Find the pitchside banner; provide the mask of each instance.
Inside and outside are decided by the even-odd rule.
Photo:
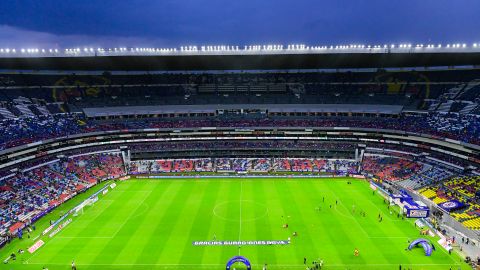
[[[425,218],[429,216],[429,210],[427,209],[408,209],[407,212],[407,217],[410,218]]]
[[[34,245],[27,249],[30,253],[32,253],[36,251],[38,249],[45,244],[43,240],[38,240],[40,241],[37,241]]]
[[[239,246],[244,245],[242,246],[249,245],[286,245],[290,244],[290,241],[286,240],[263,240],[265,241],[259,240],[261,241],[193,241],[192,244],[194,246]]]

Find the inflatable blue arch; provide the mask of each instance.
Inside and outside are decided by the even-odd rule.
[[[431,244],[429,240],[421,238],[420,238],[411,242],[408,248],[408,250],[410,250],[419,245],[423,247],[425,252],[426,257],[427,256],[431,256],[433,250],[435,250],[435,247]]]
[[[251,270],[251,265],[248,259],[242,256],[235,256],[228,261],[226,265],[226,270],[230,270],[231,266],[236,263],[239,262],[243,263],[247,268],[249,270]]]

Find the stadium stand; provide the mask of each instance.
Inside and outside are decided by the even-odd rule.
[[[362,168],[365,173],[372,175],[377,178],[382,180],[395,181],[401,181],[410,178],[419,171],[421,170],[422,164],[409,160],[390,157],[366,156],[363,160],[362,164]]]
[[[45,139],[104,130],[119,130],[145,128],[182,128],[205,127],[247,127],[264,126],[271,127],[275,126],[282,127],[294,126],[329,127],[357,127],[381,129],[402,130],[412,132],[429,134],[439,137],[444,137],[480,145],[480,122],[478,116],[431,113],[426,116],[403,115],[398,118],[381,118],[376,121],[366,118],[330,118],[310,120],[291,119],[291,120],[258,119],[242,120],[223,120],[219,119],[209,120],[196,120],[192,119],[180,121],[162,120],[143,120],[106,123],[91,121],[79,114],[55,115],[1,120],[0,126],[4,131],[0,138],[0,150]]]
[[[13,175],[2,177],[0,189],[0,203],[1,207],[0,216],[0,233],[3,234],[13,225],[17,223],[22,224],[29,224],[41,214],[52,209],[80,192],[102,180],[116,178],[125,175],[125,172],[122,159],[118,154],[104,154],[91,154],[69,158],[61,160],[55,160],[25,169]]]
[[[470,175],[472,170],[478,170],[478,147],[480,143],[480,103],[478,70],[390,71],[380,69],[375,71],[264,72],[176,73],[129,74],[120,72],[89,75],[42,73],[7,74],[1,76],[0,101],[0,150],[3,164],[15,158],[20,160],[36,150],[32,159],[0,171],[0,236],[16,224],[27,224],[46,211],[101,181],[128,175],[210,173],[250,173],[319,174],[342,175],[361,173],[418,193],[436,204],[457,200],[468,205],[449,214],[468,228],[480,231],[479,177]],[[89,110],[102,108],[111,112],[128,108],[148,112],[150,106],[164,107],[182,105],[168,112],[125,115],[112,113],[101,116],[89,114]],[[68,140],[92,133],[81,144],[99,139],[100,145],[76,149]],[[127,138],[133,136],[135,142],[104,145],[114,130]],[[367,139],[357,139],[349,128],[373,130]],[[234,105],[233,109],[219,108],[203,111],[199,105]],[[385,105],[395,106],[396,111],[387,113],[375,109]],[[43,147],[40,141],[56,139],[57,146]],[[301,140],[284,138],[299,134],[316,138]],[[246,151],[245,156],[220,155],[228,151],[235,155],[237,150]],[[246,133],[253,137],[271,135],[261,140],[243,139]],[[386,131],[404,132],[402,137],[398,134],[380,137]],[[29,145],[40,145],[37,149],[20,152]],[[70,149],[57,153],[55,149],[66,144]],[[156,129],[166,129],[168,134],[155,135]],[[226,150],[215,157],[208,155],[215,150]],[[130,154],[137,159],[125,160],[121,154]],[[179,130],[194,134],[180,137]],[[447,148],[443,142],[453,143],[455,147]],[[333,105],[334,109],[326,110],[322,105]],[[361,111],[355,111],[353,105],[361,105]],[[236,137],[221,138],[230,132]],[[309,156],[311,150],[323,153]],[[325,129],[313,134],[312,128]],[[346,151],[349,155],[342,156],[338,153]],[[205,156],[190,157],[203,152]],[[411,139],[412,134],[423,139]],[[270,153],[284,150],[275,156]],[[469,148],[463,152],[455,148]],[[10,152],[18,156],[11,159]],[[144,133],[136,132],[146,128]]]
[[[280,158],[276,159],[253,158],[218,158],[214,159],[195,159],[151,160],[131,161],[129,172],[133,174],[164,173],[185,172],[215,172],[268,172],[272,171],[279,172],[320,172],[334,174],[354,174],[358,173],[358,163],[354,161],[337,159],[333,160],[311,159]]]
[[[434,166],[424,164],[424,168],[420,171],[415,174],[413,174],[410,178],[398,183],[402,186],[408,189],[417,189],[428,185],[432,185],[436,183],[440,182],[448,178],[453,175],[453,172],[449,171],[446,167]]]
[[[456,200],[466,204],[467,207],[454,211],[449,214],[470,229],[476,230],[480,230],[480,205],[477,201],[479,197],[477,193],[479,189],[478,188],[480,176],[460,176],[458,177],[453,177],[437,185],[423,188],[424,189],[419,190],[420,194],[428,198],[438,205],[445,202]]]

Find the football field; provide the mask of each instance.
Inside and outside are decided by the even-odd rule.
[[[367,182],[345,178],[325,179],[276,178],[272,179],[205,178],[201,179],[184,179],[130,180],[117,183],[117,187],[104,195],[100,194],[99,199],[93,206],[87,206],[81,214],[73,218],[72,222],[53,237],[42,236],[46,244],[32,254],[28,252],[17,256],[17,260],[0,265],[0,269],[41,269],[45,266],[49,269],[69,269],[73,259],[79,269],[225,269],[226,262],[233,256],[240,255],[247,257],[252,264],[252,269],[261,269],[266,262],[268,269],[306,269],[304,258],[311,267],[312,260],[324,260],[324,269],[399,269],[399,265],[406,269],[470,269],[455,253],[450,255],[436,242],[437,238],[430,238],[438,249],[428,258],[421,247],[406,251],[409,241],[420,237],[418,229],[414,227],[413,220],[398,218],[396,212],[390,213],[382,196],[374,193]],[[40,221],[31,239],[16,240],[10,245],[0,250],[1,260],[21,248],[25,250],[34,243],[33,238],[47,227],[50,216]],[[202,246],[193,245],[193,241],[253,241],[286,240],[290,239],[290,243],[285,245],[244,245]],[[61,207],[68,209],[89,194],[85,194]],[[354,256],[354,249],[359,249],[359,256]],[[235,265],[236,269],[245,269],[240,265]]]

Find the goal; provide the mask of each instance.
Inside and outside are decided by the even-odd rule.
[[[76,207],[73,212],[73,216],[77,216],[83,214],[84,212],[84,208],[87,206],[94,206],[95,202],[98,201],[98,197],[96,196],[91,198],[90,198],[86,200]]]

